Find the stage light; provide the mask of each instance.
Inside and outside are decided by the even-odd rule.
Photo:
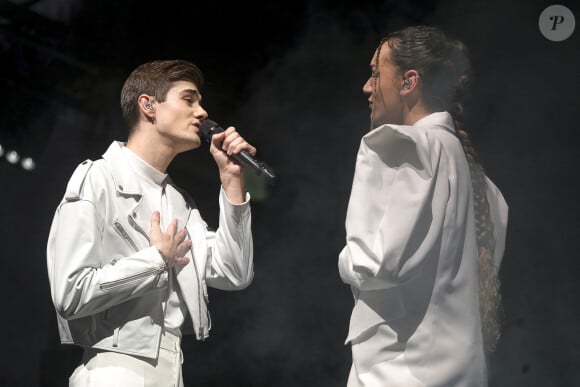
[[[15,151],[10,151],[6,153],[6,159],[9,163],[14,164],[18,163],[20,159],[20,158],[19,154]]]
[[[36,165],[33,159],[29,157],[26,157],[22,159],[21,165],[24,170],[31,171],[35,169],[36,167]]]

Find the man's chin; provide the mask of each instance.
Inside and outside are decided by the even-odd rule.
[[[180,151],[179,153],[181,153],[197,149],[201,146],[201,142],[199,138],[195,139],[188,139],[181,142]]]

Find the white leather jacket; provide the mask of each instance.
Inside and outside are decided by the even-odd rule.
[[[56,309],[61,342],[153,358],[157,358],[164,317],[163,303],[168,297],[168,275],[164,261],[155,247],[149,245],[149,230],[152,211],[142,199],[141,188],[137,177],[127,165],[122,154],[122,142],[113,142],[100,160],[87,160],[78,165],[68,183],[64,197],[56,210],[50,231],[47,247],[47,264],[52,299]],[[248,193],[244,204],[231,205],[222,189],[219,196],[220,212],[218,230],[210,231],[190,197],[170,182],[166,187],[167,200],[176,210],[179,227],[186,226],[192,247],[188,255],[190,262],[176,271],[177,280],[193,326],[186,320],[183,327],[184,333],[189,333],[192,327],[197,340],[203,340],[208,336],[210,327],[207,286],[228,290],[244,289],[253,280],[253,244],[251,230],[251,214]]]

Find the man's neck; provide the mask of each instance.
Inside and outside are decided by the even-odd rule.
[[[161,141],[161,139],[146,135],[142,132],[136,132],[131,135],[127,141],[127,148],[129,149],[145,161],[159,171],[163,173],[167,173],[167,168],[176,155],[173,149],[172,149]]]

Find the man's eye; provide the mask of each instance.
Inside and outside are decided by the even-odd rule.
[[[191,99],[185,99],[186,103],[190,106],[193,104],[193,100]]]

